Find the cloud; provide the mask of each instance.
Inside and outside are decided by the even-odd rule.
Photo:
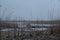
[[[9,8],[7,9],[11,11],[7,13],[9,13],[13,11],[14,11],[13,15],[17,16],[21,16],[25,18],[23,19],[31,20],[29,19],[33,20],[31,19],[36,20],[37,18],[38,15],[39,20],[47,20],[52,19],[52,17],[50,17],[50,12],[52,14],[53,13],[53,19],[58,18],[57,13],[58,15],[60,12],[57,12],[57,10],[60,10],[59,7],[59,2],[60,0],[59,1],[57,0],[0,0],[2,1],[2,5],[3,7],[1,8]],[[12,16],[12,20],[13,18],[15,16]],[[31,16],[32,14],[32,18]],[[15,9],[12,9],[13,8]],[[59,16],[60,16],[60,15],[59,15]]]

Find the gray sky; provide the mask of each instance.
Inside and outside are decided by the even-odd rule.
[[[20,20],[22,16],[22,19],[31,20],[38,20],[36,19],[41,20],[46,20],[55,19],[59,19],[60,14],[59,16],[60,13],[59,10],[60,12],[60,7],[59,9],[60,5],[59,0],[1,0],[1,2],[0,2],[2,6],[1,9],[1,15],[3,15],[3,10],[4,12],[4,17],[5,19],[8,14],[8,16],[11,15],[11,19],[17,19],[15,17],[17,16],[19,20],[19,16],[20,16]],[[10,14],[13,13],[12,15]]]

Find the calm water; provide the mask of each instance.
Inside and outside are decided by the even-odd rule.
[[[20,31],[22,30],[27,31],[38,30],[42,31],[43,30],[47,30],[47,28],[17,28],[15,29]],[[4,28],[6,29],[1,29],[1,31],[9,31],[14,30],[14,28]]]

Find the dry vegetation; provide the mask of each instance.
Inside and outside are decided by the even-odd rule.
[[[14,24],[5,22],[1,22],[0,21],[0,40],[60,40],[60,26],[58,26],[52,27],[47,29],[49,30],[44,30],[40,31],[42,30],[37,30],[27,31],[23,30],[23,27],[21,30],[17,30],[16,28],[21,29],[19,28],[18,28],[18,24],[12,23]],[[8,30],[9,31],[1,31],[3,29],[5,29],[5,26],[4,28],[3,23],[5,23],[6,27]],[[12,28],[15,30],[9,30],[9,28]],[[11,27],[11,25],[10,24],[14,25]],[[30,28],[29,26],[28,29]],[[24,29],[25,29],[25,28],[24,27]]]

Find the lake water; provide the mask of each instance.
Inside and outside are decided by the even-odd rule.
[[[27,31],[38,30],[42,31],[43,30],[47,30],[47,28],[16,28],[17,32],[18,30],[21,31],[22,30]],[[10,31],[15,29],[13,28],[4,28],[6,29],[1,29],[1,31]]]

